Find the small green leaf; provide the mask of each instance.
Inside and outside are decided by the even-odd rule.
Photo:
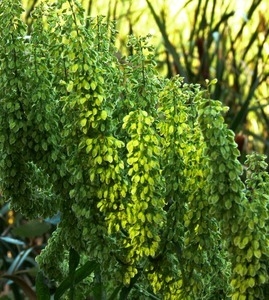
[[[254,230],[255,226],[254,221],[252,220],[250,220],[248,224],[248,226],[250,230]]]
[[[104,159],[110,163],[114,162],[113,161],[113,156],[111,155],[107,155],[104,157],[106,158]]]
[[[15,125],[16,127],[16,122],[15,124],[14,120],[9,120],[9,127],[11,130],[14,129]]]
[[[229,177],[233,182],[237,177],[237,176],[235,172],[231,171],[229,173]]]
[[[40,113],[36,115],[37,121],[40,122],[42,121],[42,115]]]
[[[85,127],[87,123],[87,119],[85,118],[81,120],[80,123],[81,127]]]
[[[106,111],[104,109],[101,113],[101,118],[102,120],[106,120],[107,116],[108,116]]]
[[[97,86],[96,82],[94,81],[92,81],[90,85],[92,90],[95,90]]]
[[[253,278],[249,278],[248,281],[248,286],[250,287],[254,287],[255,285],[255,279]]]
[[[249,248],[247,252],[247,253],[246,257],[248,261],[252,261],[251,260],[253,256],[253,252],[252,248]]]
[[[86,90],[90,90],[91,86],[88,81],[84,80],[83,82],[83,86]]]
[[[73,81],[69,81],[69,82],[66,89],[67,89],[67,92],[71,92],[73,89],[74,84]]]
[[[70,35],[72,38],[76,38],[77,36],[77,32],[78,31],[74,30],[70,33]]]
[[[260,246],[259,241],[255,240],[253,242],[252,240],[252,245],[254,250],[258,250]]]
[[[259,259],[261,256],[261,252],[258,248],[256,251],[255,249],[253,253],[255,257]]]
[[[211,205],[212,204],[216,204],[217,203],[219,199],[219,195],[215,194],[216,195],[212,195],[209,200],[210,200]]]
[[[222,162],[219,166],[219,172],[223,173],[224,172],[226,168],[224,164]]]
[[[84,71],[88,71],[90,69],[89,65],[85,64],[83,65]]]
[[[174,130],[174,126],[172,125],[170,125],[169,128],[168,132],[170,133],[168,134],[173,134]]]
[[[91,152],[92,148],[92,145],[88,145],[86,148],[86,152],[87,154]]]
[[[78,70],[78,64],[75,64],[71,66],[70,70],[73,74],[74,73]]]
[[[42,141],[42,144],[41,144],[44,151],[47,151],[48,150],[48,146],[46,142],[47,141]]]
[[[231,200],[227,200],[226,199],[225,204],[226,209],[231,209],[232,205],[232,201]]]
[[[100,156],[99,155],[96,159],[97,163],[100,164],[102,163],[102,157]]]
[[[150,117],[146,117],[144,121],[146,123],[144,124],[151,125],[152,121],[152,118]]]

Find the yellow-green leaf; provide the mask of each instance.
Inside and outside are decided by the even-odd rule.
[[[69,44],[69,39],[67,39],[64,35],[62,38],[62,44],[66,45]]]
[[[106,158],[104,159],[110,163],[114,162],[113,161],[113,156],[111,155],[107,155],[104,157]]]
[[[85,118],[81,120],[80,123],[81,127],[85,127],[87,123],[87,119]]]
[[[74,85],[73,81],[69,81],[68,85],[67,86],[67,92],[71,92],[73,89],[73,85]]]
[[[78,70],[78,64],[75,64],[71,66],[70,71],[74,73]]]
[[[76,55],[74,52],[72,52],[68,54],[68,57],[71,61],[75,59]]]
[[[104,109],[101,113],[101,118],[102,120],[106,120],[107,116],[107,113]]]
[[[92,81],[90,85],[92,90],[95,90],[97,85],[95,81]]]
[[[76,38],[77,36],[77,32],[78,31],[74,30],[70,33],[70,35],[72,38]]]
[[[258,248],[258,250],[254,250],[254,252],[253,252],[255,257],[259,259],[261,256],[261,252]]]
[[[90,85],[85,79],[83,82],[83,87],[87,90],[91,89],[90,88]]]
[[[102,157],[100,156],[99,155],[96,159],[97,163],[100,164],[102,163]]]

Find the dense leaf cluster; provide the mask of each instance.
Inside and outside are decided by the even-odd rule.
[[[135,53],[119,62],[115,55],[113,27],[105,23],[101,17],[94,19],[84,18],[83,9],[73,1],[59,1],[53,5],[42,4],[34,10],[31,37],[26,36],[28,28],[20,18],[22,11],[19,1],[2,0],[0,4],[1,25],[0,60],[0,144],[1,158],[0,165],[1,187],[6,198],[11,201],[13,208],[19,210],[27,217],[50,217],[60,211],[61,219],[47,246],[36,260],[47,276],[59,283],[67,277],[56,294],[57,298],[64,293],[64,286],[75,285],[85,278],[78,266],[88,261],[92,262],[89,267],[94,276],[88,278],[85,294],[89,292],[89,288],[103,285],[106,292],[114,297],[120,292],[122,299],[132,291],[134,297],[141,295],[164,299],[244,299],[264,299],[268,278],[268,175],[265,171],[264,157],[249,156],[246,185],[241,179],[243,169],[237,158],[239,154],[233,134],[224,123],[223,115],[225,111],[220,102],[208,99],[207,93],[197,85],[185,84],[179,76],[169,80],[158,77],[154,68],[154,51],[148,44],[148,39],[131,37],[129,43]]]

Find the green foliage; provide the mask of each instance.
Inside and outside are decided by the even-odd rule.
[[[218,101],[207,100],[201,107],[199,119],[207,146],[206,153],[210,158],[210,163],[212,167],[211,172],[208,179],[211,183],[211,190],[209,194],[209,200],[212,205],[209,212],[219,220],[231,259],[232,267],[232,278],[231,285],[233,288],[232,299],[266,299],[266,284],[268,280],[267,267],[269,253],[268,250],[268,233],[265,227],[268,219],[267,205],[268,201],[268,174],[264,171],[268,165],[265,162],[265,157],[254,154],[248,157],[246,164],[249,165],[247,172],[247,178],[245,188],[240,178],[240,174],[242,174],[242,168],[240,164],[237,160],[238,152],[232,133],[223,122],[223,118],[221,115],[222,107]],[[217,150],[221,144],[221,151]],[[215,183],[213,177],[218,178]]]
[[[183,78],[164,79],[156,73],[153,48],[149,44],[148,37],[130,37],[128,45],[133,53],[120,62],[116,57],[114,43],[115,33],[113,24],[107,24],[102,17],[94,19],[85,16],[82,7],[74,1],[60,1],[50,5],[42,3],[32,12],[33,25],[30,38],[24,39],[28,29],[20,18],[22,11],[18,1],[1,0],[0,4],[1,18],[0,30],[1,35],[0,72],[1,101],[0,120],[0,175],[3,194],[15,210],[19,210],[28,218],[51,217],[59,211],[60,222],[37,259],[41,271],[37,277],[37,294],[40,299],[48,299],[51,293],[44,282],[45,275],[56,283],[55,299],[84,299],[87,295],[98,299],[137,299],[265,299],[268,285],[268,245],[267,226],[268,176],[264,159],[254,155],[248,157],[247,179],[244,185],[241,177],[243,169],[237,158],[239,154],[232,131],[228,129],[223,116],[227,109],[218,101],[209,99],[209,90],[216,82],[208,83],[206,91],[198,85],[184,83]]]

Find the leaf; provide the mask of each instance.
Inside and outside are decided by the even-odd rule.
[[[95,90],[97,86],[96,82],[94,81],[92,81],[90,85],[92,90]]]
[[[98,266],[95,271],[94,284],[93,289],[93,293],[94,299],[104,299],[104,288],[101,275],[100,267]]]
[[[234,171],[230,171],[229,173],[229,177],[231,181],[235,181],[237,177],[237,175]]]
[[[62,44],[64,45],[68,45],[70,41],[69,40],[67,37],[63,36],[62,39]]]
[[[71,92],[73,89],[74,84],[73,81],[70,81],[68,84],[66,90],[67,88],[67,92]]]
[[[14,120],[9,120],[9,127],[11,130],[14,129],[15,125],[16,127],[16,122],[15,124]]]
[[[28,238],[39,236],[40,236],[46,233],[50,230],[51,227],[50,224],[43,222],[42,222],[35,220],[36,221],[31,221],[25,224],[15,228],[12,231],[13,234],[21,237]]]
[[[87,123],[87,119],[85,118],[81,120],[80,123],[81,127],[85,127]]]
[[[74,30],[70,33],[70,35],[72,38],[76,38],[77,36],[77,32],[78,31]]]
[[[28,249],[21,252],[16,257],[12,262],[12,263],[9,267],[7,271],[7,275],[8,274],[12,275],[14,273],[18,270],[20,269],[20,268],[28,257],[31,252],[32,252],[33,248],[33,247],[29,248]]]
[[[50,300],[50,292],[49,288],[45,282],[45,278],[43,274],[43,272],[39,271],[36,277],[36,291],[38,299],[39,300]]]
[[[0,237],[0,242],[1,240],[7,243],[18,245],[23,246],[26,244],[22,241],[17,239],[16,239],[8,237]]]
[[[104,160],[109,162],[110,163],[114,162],[113,161],[113,156],[111,155],[106,155],[104,159]]]
[[[226,209],[231,209],[232,205],[232,201],[228,199],[228,200],[225,201],[225,205]]]
[[[97,156],[96,161],[98,164],[101,164],[102,162],[103,161],[101,156]]]
[[[169,128],[168,132],[170,133],[168,134],[173,134],[174,130],[174,126],[172,125],[170,125]]]
[[[71,248],[69,252],[69,276],[73,276],[78,265],[79,264],[80,256],[79,254],[75,249]]]
[[[91,152],[92,148],[92,145],[88,145],[86,148],[86,152],[87,154]]]
[[[106,111],[104,109],[101,113],[101,118],[102,120],[106,120],[108,115]]]
[[[74,73],[78,70],[78,64],[75,64],[71,66],[70,71]]]
[[[87,277],[98,268],[99,264],[95,261],[91,261],[84,264],[84,265],[75,271],[74,278],[74,284],[77,284]],[[61,296],[70,288],[71,282],[71,278],[68,276],[60,285],[57,289],[54,295],[54,300],[62,299],[61,298]]]
[[[71,61],[75,59],[76,55],[74,52],[72,52],[68,54],[68,57]]]
[[[118,286],[113,292],[111,295],[108,299],[108,300],[112,300],[117,299],[117,296],[119,292],[122,288],[122,286]]]
[[[75,249],[71,248],[70,247],[69,256],[69,270],[70,286],[70,290],[69,299],[71,300],[75,299],[75,285],[74,283],[75,271],[78,265],[80,260],[80,256],[78,252]]]
[[[86,90],[90,90],[91,87],[88,81],[84,80],[83,82],[83,86]]]
[[[47,141],[42,141],[41,145],[44,151],[47,151],[48,150],[48,146],[46,142]]]
[[[262,253],[261,252],[258,248],[256,251],[255,249],[253,253],[254,255],[257,259],[260,259]]]

